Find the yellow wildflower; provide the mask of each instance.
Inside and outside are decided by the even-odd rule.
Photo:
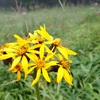
[[[7,43],[0,46],[0,56],[8,54],[11,54],[13,52],[9,51],[4,50],[15,46],[17,44],[15,43]],[[5,65],[9,65],[9,63],[12,63],[12,57],[7,57],[7,58],[3,60],[3,62]]]
[[[32,43],[40,46],[44,46],[47,51],[48,52],[52,53],[52,52],[47,45],[48,44],[52,44],[52,41],[46,41],[45,38],[37,34],[35,30],[34,34],[29,33],[29,35],[32,41],[30,42]],[[37,49],[38,51],[40,47],[38,47]],[[45,37],[46,37],[46,36],[45,35]]]
[[[53,40],[52,47],[52,51],[55,51],[56,47],[60,53],[67,59],[68,59],[68,55],[76,55],[77,53],[69,49],[64,47],[65,46],[62,46],[60,38],[56,38],[58,39]]]
[[[33,62],[33,67],[30,68],[28,72],[28,74],[35,69],[36,69],[37,72],[35,80],[33,80],[32,85],[36,84],[38,81],[40,77],[41,73],[42,73],[44,78],[45,78],[47,82],[50,82],[51,80],[48,74],[47,69],[51,66],[56,65],[57,62],[55,61],[49,61],[48,63],[48,60],[54,55],[52,54],[45,57],[44,54],[44,46],[41,46],[40,49],[39,53],[40,51],[39,56],[34,55],[34,56],[26,53],[26,54]]]
[[[13,60],[12,65],[10,69],[12,69],[20,62],[21,62],[25,73],[27,73],[28,67],[28,63],[29,59],[26,55],[26,53],[38,53],[38,51],[34,50],[36,48],[40,46],[36,45],[30,47],[28,43],[25,42],[25,39],[24,41],[22,40],[20,44],[20,42],[16,43],[17,45],[13,47],[4,49],[4,51],[9,52],[10,50],[10,53],[1,55],[0,58],[0,60],[4,60],[9,58],[13,58]]]
[[[15,46],[17,44],[15,43],[6,43],[0,46],[0,55],[8,53],[11,53],[6,51],[7,50],[4,50]]]
[[[13,71],[11,72],[17,73],[17,80],[18,82],[21,78],[21,72],[20,72],[22,68],[22,65],[20,64],[18,64],[11,69]]]
[[[68,55],[76,55],[77,53],[67,48],[66,48],[63,46],[62,45],[60,38],[54,39],[53,41],[53,37],[49,35],[49,34],[46,30],[44,26],[44,29],[41,25],[40,28],[40,30],[35,30],[34,34],[36,35],[37,39],[35,39],[39,41],[37,43],[51,44],[52,44],[50,48],[53,52],[54,52],[56,48],[57,48],[60,53],[67,59],[68,57]],[[31,37],[35,37],[33,36],[30,34]],[[39,37],[37,34],[37,33],[40,35]],[[45,39],[47,40],[49,41],[45,41]]]
[[[73,85],[72,82],[73,78],[72,80],[72,76],[69,70],[70,66],[70,64],[68,64],[73,62],[70,60],[69,60],[65,59],[67,60],[63,59],[63,58],[59,53],[57,56],[60,61],[60,62],[57,63],[58,67],[59,65],[57,76],[57,83],[59,83],[62,79],[64,76],[65,81],[71,85]]]

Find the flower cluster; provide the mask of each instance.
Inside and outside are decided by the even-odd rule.
[[[14,36],[16,39],[16,41],[12,43],[7,43],[1,46],[0,47],[0,60],[2,60],[6,65],[10,65],[10,66],[9,70],[17,74],[17,80],[18,82],[21,78],[21,73],[24,73],[26,79],[28,75],[36,73],[36,77],[33,81],[31,85],[33,85],[37,83],[38,82],[41,75],[41,73],[47,82],[51,82],[50,76],[49,76],[48,72],[53,71],[56,69],[57,75],[57,83],[59,83],[64,77],[65,81],[71,85],[72,85],[72,76],[70,72],[70,66],[72,62],[72,60],[69,60],[68,56],[71,55],[76,55],[76,52],[73,51],[63,46],[61,42],[60,38],[54,38],[50,35],[49,34],[46,30],[45,25],[43,28],[41,25],[39,30],[35,30],[33,34],[31,33],[26,37],[22,38],[19,36],[15,34]]]

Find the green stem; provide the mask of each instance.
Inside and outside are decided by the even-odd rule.
[[[41,100],[39,89],[38,81],[35,85],[36,92],[37,96],[37,100]]]
[[[37,100],[41,100],[39,89],[38,81],[35,85],[36,94],[37,96]],[[34,73],[35,75],[33,76],[36,77],[36,72],[37,72],[35,68]],[[35,79],[36,78],[34,78],[34,79]]]

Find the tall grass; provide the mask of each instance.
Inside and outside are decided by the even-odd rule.
[[[47,30],[49,33],[55,37],[59,37],[64,41],[62,41],[65,46],[67,46],[78,53],[78,55],[77,56],[72,58],[73,59],[73,63],[71,69],[74,79],[73,83],[74,85],[73,87],[69,87],[69,86],[64,80],[59,84],[56,83],[56,81],[51,81],[53,82],[49,84],[40,79],[40,90],[42,98],[42,100],[99,100],[100,98],[100,34],[100,15],[96,13],[100,11],[100,7],[85,7],[79,6],[81,7],[65,7],[63,12],[61,8],[59,8],[43,9],[34,11],[26,12],[22,12],[18,13],[5,11],[5,12],[0,11],[0,38],[1,36],[0,44],[7,42],[14,41],[13,34],[17,33],[21,36],[24,36],[28,34],[28,32],[33,32],[34,29],[38,29],[40,25],[42,25],[46,24]],[[21,79],[21,81],[16,83],[15,81],[16,77],[13,73],[7,71],[7,66],[4,66],[1,61],[0,66],[0,100],[36,100],[35,95],[35,91],[34,87],[30,87],[30,83],[32,79],[33,78],[29,77],[25,80]],[[55,75],[51,74],[54,72],[50,73],[51,78],[55,78]]]

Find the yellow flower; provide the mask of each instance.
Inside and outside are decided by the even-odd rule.
[[[11,66],[10,70],[14,68],[20,61],[22,65],[25,73],[27,73],[28,68],[28,64],[29,58],[26,56],[26,52],[27,54],[30,53],[28,54],[33,53],[40,53],[38,51],[34,50],[35,48],[39,47],[39,45],[35,45],[30,47],[28,43],[22,40],[20,44],[20,42],[16,43],[16,46],[9,48],[4,49],[4,51],[9,52],[11,53],[5,54],[0,56],[0,60],[4,60],[9,58],[13,58],[12,66]]]
[[[60,62],[57,63],[58,67],[59,65],[57,76],[57,83],[59,83],[62,79],[64,76],[65,81],[71,85],[73,85],[72,82],[73,79],[71,74],[69,70],[70,66],[70,64],[68,64],[73,62],[70,60],[69,60],[65,59],[67,60],[63,59],[63,58],[59,53],[57,56],[60,61]]]
[[[0,46],[0,55],[9,53],[11,52],[6,52],[8,51],[4,50],[15,46],[17,44],[15,43],[6,43]]]
[[[69,49],[64,47],[65,46],[62,46],[60,38],[56,38],[58,39],[53,40],[52,49],[52,51],[55,51],[56,47],[60,53],[67,59],[68,59],[68,55],[76,55],[77,53]]]
[[[34,34],[30,33],[29,34],[31,41],[32,39],[31,43],[36,44],[41,44],[45,42],[45,38],[44,38],[36,33],[35,31]]]
[[[24,71],[25,75],[25,77],[33,71],[34,72],[36,72],[36,77],[33,81],[31,85],[33,85],[37,83],[38,82],[41,75],[41,73],[47,82],[51,82],[51,80],[48,74],[48,69],[53,67],[58,69],[57,78],[57,83],[59,83],[64,77],[65,81],[71,85],[73,85],[72,82],[72,76],[70,72],[70,63],[72,63],[72,61],[70,60],[68,60],[68,56],[71,55],[76,55],[77,53],[63,46],[62,45],[60,38],[53,39],[53,37],[46,31],[46,27],[44,26],[45,27],[40,26],[40,29],[34,31],[34,34],[29,33],[29,36],[27,37],[22,38],[19,36],[15,34],[14,35],[15,39],[16,37],[16,42],[12,43],[7,43],[1,46],[0,47],[0,60],[3,60],[5,64],[9,64],[9,62],[12,64],[10,68],[8,69],[15,73],[17,73],[17,81],[19,81],[21,77],[21,71]],[[56,55],[56,48],[61,54]],[[55,55],[59,60],[60,61],[55,61]]]
[[[49,35],[47,31],[46,32],[45,24],[43,29],[42,25],[41,27],[40,25],[40,30],[36,30],[35,29],[34,34],[29,33],[30,38],[31,38],[33,43],[39,44],[43,45],[41,44],[46,44],[44,45],[48,44],[52,44],[53,37]]]
[[[17,64],[17,65],[12,68],[14,69],[10,69],[13,71],[11,72],[17,73],[17,80],[18,82],[21,78],[21,72],[20,72],[22,68],[22,65],[21,64]]]
[[[15,43],[6,43],[0,46],[0,56],[4,55],[9,54],[12,52],[10,51],[6,51],[6,49],[13,47],[17,44]],[[5,65],[9,65],[9,63],[12,63],[12,57],[9,57],[5,59],[4,58],[3,62]]]
[[[47,45],[50,44],[52,44],[52,41],[48,41],[50,40],[46,41],[45,38],[37,34],[36,30],[34,33],[34,34],[29,33],[29,35],[32,41],[31,42],[31,43],[41,46],[37,48],[38,51],[40,47],[43,46],[44,46],[44,47],[47,51],[48,53],[52,53],[52,52]],[[46,36],[45,35],[45,37],[46,37]]]
[[[49,41],[44,43],[47,44],[48,43],[49,44],[53,44],[50,46],[54,46],[49,48],[54,52],[56,48],[57,48],[60,53],[67,59],[68,57],[68,55],[76,55],[76,52],[73,51],[69,49],[64,47],[65,46],[62,46],[60,38],[54,39],[53,41],[53,37],[49,35],[49,34],[46,30],[44,26],[44,29],[42,26],[40,26],[40,30],[36,30],[35,32],[36,32],[46,39],[47,40]]]
[[[49,61],[48,63],[48,61],[54,54],[49,55],[45,57],[44,54],[44,46],[41,46],[40,49],[39,53],[40,51],[39,56],[34,55],[26,54],[33,62],[32,66],[33,65],[34,66],[30,68],[28,72],[28,74],[35,69],[36,69],[37,73],[36,72],[36,77],[33,81],[31,85],[33,85],[37,83],[40,77],[40,76],[42,72],[43,76],[47,82],[50,82],[51,80],[48,74],[47,69],[51,66],[56,65],[57,62],[55,61]]]

